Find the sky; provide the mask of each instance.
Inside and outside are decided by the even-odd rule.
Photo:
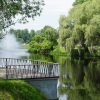
[[[38,30],[42,29],[45,25],[48,25],[52,27],[57,28],[59,27],[59,19],[61,15],[66,15],[67,16],[69,11],[72,7],[72,3],[76,0],[44,0],[45,2],[45,7],[44,5],[43,10],[40,16],[39,17],[35,17],[35,18],[34,22],[33,20],[30,20],[30,22],[26,24],[17,24],[11,28],[19,29],[23,29],[27,28],[28,30],[35,29],[33,30]]]

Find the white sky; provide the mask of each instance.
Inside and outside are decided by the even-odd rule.
[[[19,29],[23,29],[28,28],[26,29],[32,30],[30,29],[38,30],[42,29],[45,25],[49,25],[55,28],[59,27],[59,17],[62,15],[67,15],[68,13],[68,12],[72,6],[72,3],[76,0],[44,0],[45,2],[45,6],[43,7],[43,11],[40,16],[41,17],[36,17],[34,21],[31,20],[29,23],[25,24],[17,24],[12,28]]]

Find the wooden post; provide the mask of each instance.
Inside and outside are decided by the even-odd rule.
[[[7,57],[6,60],[6,64],[5,62],[6,70],[6,79],[8,79],[8,70],[7,61]]]

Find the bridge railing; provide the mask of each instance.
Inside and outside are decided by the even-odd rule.
[[[12,59],[10,58],[3,58],[5,59],[0,59],[0,61],[2,61],[3,63],[0,62],[0,74],[1,78],[8,79],[16,79],[31,78],[51,78],[58,77],[58,70],[59,64],[57,63],[50,63],[46,62],[34,61],[33,62],[29,60]],[[14,62],[15,60],[15,64]]]

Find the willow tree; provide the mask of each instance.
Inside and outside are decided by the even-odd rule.
[[[80,50],[81,49],[87,50],[85,49],[88,47],[90,51],[90,53],[95,51],[94,49],[95,47],[99,47],[100,45],[100,40],[99,42],[100,36],[100,7],[99,3],[100,5],[100,0],[75,0],[78,1],[83,1],[85,2],[78,3],[75,5],[73,7],[69,13],[69,15],[62,19],[62,18],[60,19],[59,36],[59,41],[61,45],[61,46],[65,45],[66,49],[69,49],[70,47],[70,50],[76,48]],[[67,30],[66,32],[64,31]],[[63,42],[63,45],[62,44]]]
[[[83,3],[87,1],[88,0],[74,0],[76,1],[72,4],[75,5],[82,4]]]
[[[40,14],[42,10],[42,6],[44,5],[44,1],[42,0],[0,0],[0,31],[1,31],[12,25],[13,25],[17,22],[21,23],[25,23],[28,22],[28,18],[30,18],[34,19],[35,16],[40,15]]]

